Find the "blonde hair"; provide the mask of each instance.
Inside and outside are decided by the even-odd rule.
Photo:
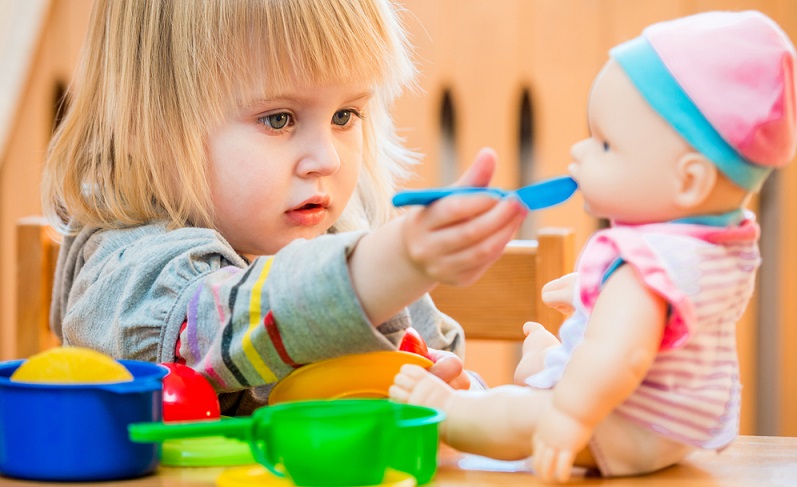
[[[332,232],[379,225],[394,215],[387,199],[415,156],[401,146],[388,110],[394,100],[414,80],[415,70],[397,6],[390,0],[182,0],[130,1],[96,0],[87,38],[72,88],[72,105],[53,137],[44,170],[42,190],[44,213],[54,225],[66,232],[67,225],[115,228],[165,220],[171,227],[194,226],[213,227],[213,208],[207,181],[208,167],[205,139],[210,129],[220,122],[239,94],[253,87],[269,92],[296,81],[311,83],[369,81],[374,91],[364,123],[364,167],[354,195]]]

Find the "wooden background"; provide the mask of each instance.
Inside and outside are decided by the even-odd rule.
[[[410,187],[445,185],[461,174],[481,146],[496,148],[501,162],[494,185],[510,188],[566,172],[571,144],[586,136],[586,104],[591,81],[606,59],[609,47],[636,36],[650,23],[704,10],[759,9],[778,21],[792,38],[797,40],[797,0],[402,0],[420,71],[419,90],[402,96],[394,112],[406,145],[426,155]],[[40,214],[38,187],[43,157],[56,112],[57,101],[71,77],[88,20],[90,0],[38,0],[43,4],[30,62],[10,73],[24,82],[21,91],[11,93],[0,80],[1,97],[14,97],[0,109],[11,115],[0,126],[0,254],[0,360],[14,358],[12,323],[16,318],[14,222],[20,217]],[[797,288],[797,264],[794,256],[796,223],[797,168],[793,164],[772,177],[755,204],[762,226],[762,251],[764,259],[757,296],[739,327],[744,389],[742,433],[797,435],[797,416],[788,413],[797,407],[797,350],[797,299],[791,298]],[[576,243],[579,248],[598,223],[584,213],[578,195],[568,203],[530,216],[521,236],[532,239],[540,226],[567,226],[576,229]],[[491,385],[507,381],[518,356],[516,346],[478,343],[469,348],[468,366],[482,373]],[[1,25],[15,25],[21,0],[8,0],[0,10]],[[14,38],[0,37],[0,54],[14,51]]]

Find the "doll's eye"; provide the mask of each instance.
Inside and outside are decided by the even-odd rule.
[[[608,142],[606,141],[604,141],[603,144],[603,150],[604,152],[608,152],[610,150],[610,146]]]
[[[283,112],[264,116],[259,119],[263,124],[272,129],[277,130],[284,128],[290,122],[291,116],[290,114]]]

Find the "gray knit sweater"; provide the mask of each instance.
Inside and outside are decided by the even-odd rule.
[[[394,349],[405,328],[412,325],[432,347],[464,354],[464,342],[460,325],[437,310],[427,295],[379,327],[370,325],[351,286],[347,259],[364,233],[329,234],[310,240],[296,240],[272,257],[259,257],[249,264],[216,231],[200,228],[167,229],[164,225],[155,224],[120,230],[82,229],[76,236],[64,238],[57,266],[50,324],[65,345],[90,347],[118,358],[170,363],[181,357],[191,367],[203,372],[220,394],[223,414],[247,414],[266,403],[272,386],[298,366],[347,354]]]

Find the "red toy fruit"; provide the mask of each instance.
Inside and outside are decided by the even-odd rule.
[[[399,345],[399,350],[414,353],[422,356],[434,362],[433,358],[429,354],[427,346],[424,340],[414,328],[408,327]]]
[[[220,407],[216,393],[208,381],[200,374],[188,366],[174,363],[162,363],[171,371],[163,378],[163,422],[205,420],[215,420],[220,418]]]

